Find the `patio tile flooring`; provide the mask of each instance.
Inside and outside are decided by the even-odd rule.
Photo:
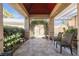
[[[37,39],[30,39],[27,41],[20,47],[15,51],[13,55],[16,56],[63,56],[61,55],[66,56],[71,56],[70,50],[66,48],[63,48],[62,53],[63,54],[58,53],[60,52],[60,47],[58,45],[58,48],[55,47],[53,41],[45,39],[39,38],[35,38]]]

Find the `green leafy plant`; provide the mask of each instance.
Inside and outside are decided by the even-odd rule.
[[[73,29],[69,29],[65,32],[72,33],[77,31],[77,29],[75,28],[71,28]]]
[[[4,44],[5,50],[9,50],[8,49],[13,47],[11,46],[17,45],[18,42],[20,42],[21,38],[24,38],[24,32],[25,34],[24,29],[15,27],[5,26],[4,27]]]

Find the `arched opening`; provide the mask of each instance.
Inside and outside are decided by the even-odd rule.
[[[29,34],[33,36],[31,37],[40,38],[45,38],[48,33],[47,31],[48,29],[47,22],[45,21],[35,21],[37,20],[31,22],[31,33],[33,34]]]

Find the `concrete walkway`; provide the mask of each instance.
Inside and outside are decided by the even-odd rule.
[[[60,51],[59,47],[57,48],[54,46],[53,41],[48,40],[44,39],[36,38],[38,39],[30,39],[23,44],[20,48],[15,51],[14,56],[63,56],[61,55],[68,56],[66,55],[70,56],[71,54],[69,49],[65,48],[66,49],[63,48],[62,54],[59,53]]]

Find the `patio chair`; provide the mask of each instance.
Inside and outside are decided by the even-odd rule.
[[[72,41],[73,47],[76,51],[76,55],[77,53],[77,40],[78,42],[77,37],[77,33],[78,35],[77,30],[76,28],[73,36],[73,40]]]
[[[54,37],[54,46],[56,42],[56,49],[57,47],[57,42],[61,42],[62,36],[63,33],[61,32],[59,32],[57,37]]]
[[[72,49],[72,44],[73,34],[75,33],[66,33],[62,39],[60,43],[60,53],[62,53],[62,47],[66,47],[70,48],[71,53],[73,56]]]

